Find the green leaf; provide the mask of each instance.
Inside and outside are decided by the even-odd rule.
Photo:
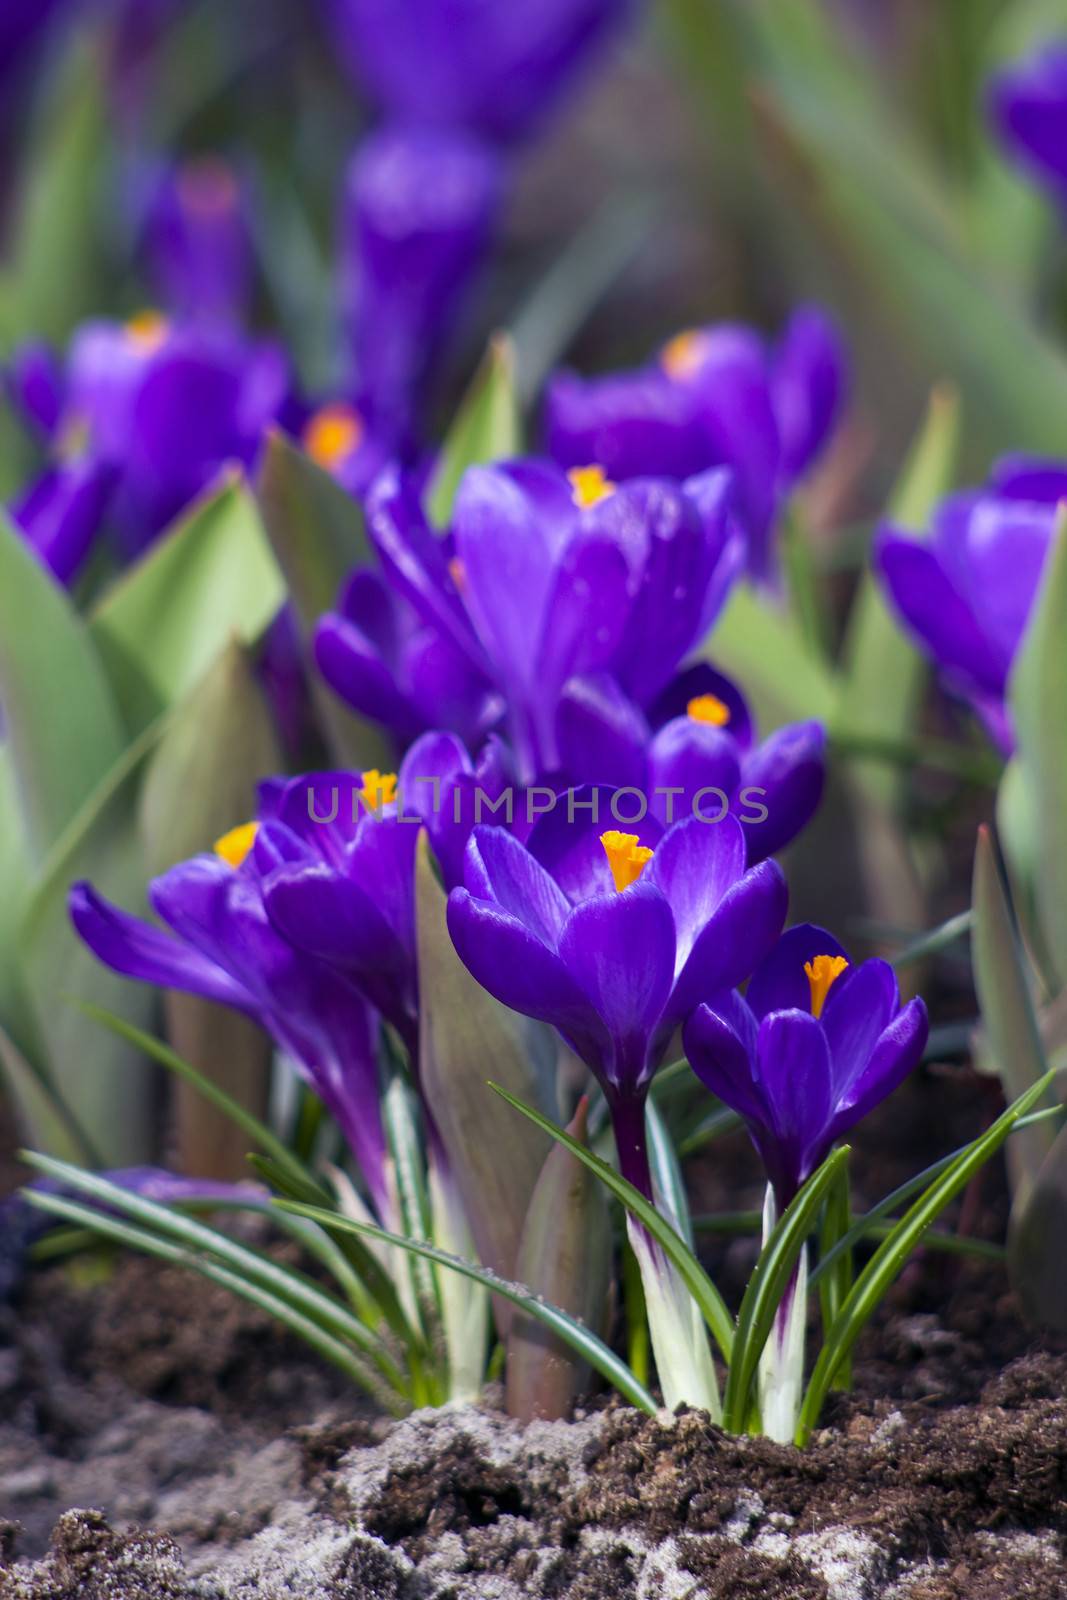
[[[879,584],[869,570],[862,578],[851,609],[843,647],[840,689],[831,729],[835,738],[850,732],[902,741],[913,729],[927,669],[900,622],[890,610]],[[961,415],[957,393],[944,385],[932,391],[923,427],[904,466],[890,503],[888,521],[919,532],[925,528],[932,510],[952,485],[958,451]],[[901,796],[903,773],[861,764],[852,770],[874,801],[894,806]]]
[[[797,1446],[806,1445],[818,1420],[826,1395],[837,1373],[878,1304],[936,1218],[1007,1138],[1016,1124],[1038,1101],[1054,1080],[1051,1072],[1023,1095],[946,1167],[892,1230],[857,1277],[831,1329],[826,1334],[804,1398],[796,1436]]]
[[[1017,736],[1018,760],[1024,772],[1032,808],[1035,858],[1040,864],[1035,883],[1035,894],[1042,927],[1060,983],[1067,981],[1067,740],[1063,737],[1067,722],[1067,594],[1067,509],[1061,507],[1034,608],[1019,650],[1009,686],[1009,699]]]
[[[40,862],[88,796],[120,757],[126,742],[123,725],[102,666],[87,631],[66,594],[34,556],[5,514],[0,510],[0,703],[3,707],[3,736],[12,764],[24,838],[34,860]]]
[[[446,528],[450,522],[456,493],[463,475],[469,467],[515,457],[522,453],[522,430],[516,394],[514,346],[507,335],[497,334],[492,339],[485,357],[455,418],[443,445],[427,494],[429,518],[437,528]]]
[[[334,1233],[351,1232],[417,1254],[438,1265],[461,1273],[534,1316],[562,1339],[635,1406],[653,1416],[657,1410],[654,1399],[624,1363],[594,1334],[561,1309],[542,1300],[524,1285],[507,1280],[490,1270],[449,1254],[430,1244],[388,1232],[375,1226],[325,1212],[318,1208],[285,1202],[277,1202],[282,1208],[306,1217]]]
[[[233,637],[251,643],[259,638],[285,601],[285,585],[264,533],[256,507],[241,479],[230,474],[221,488],[201,501],[116,582],[91,615],[90,628],[129,730],[135,734],[190,691]]]
[[[435,875],[425,832],[419,838],[416,860],[416,937],[420,995],[421,1087],[447,1152],[452,1179],[459,1192],[480,1260],[506,1278],[513,1273],[528,1208],[550,1145],[549,1140],[523,1129],[486,1089],[486,1078],[495,1073],[517,1094],[537,1093],[530,1051],[544,1033],[494,1000],[466,970],[455,951],[446,925],[446,896]]]
[[[104,894],[122,904],[139,903],[144,893],[144,863],[135,823],[136,784],[142,764],[163,731],[163,718],[130,744],[89,796],[53,846],[20,921],[16,955],[18,978],[31,1022],[31,1061],[47,1078],[100,1161],[109,1166],[127,1166],[152,1160],[155,1149],[154,1083],[138,1053],[87,1032],[72,1000],[88,999],[115,1009],[135,1021],[147,1021],[156,1002],[152,989],[132,983],[100,963],[75,932],[68,913],[69,887],[75,880],[88,879]]]
[[[679,1162],[665,1122],[651,1095],[646,1105],[646,1123],[650,1162],[655,1194],[662,1204],[671,1223],[689,1247],[693,1248],[694,1240],[687,1195]]]
[[[255,490],[267,535],[286,581],[308,662],[315,625],[323,614],[334,609],[344,580],[352,570],[374,564],[360,505],[338,482],[292,443],[280,430],[271,430],[265,444]],[[379,727],[353,714],[312,670],[311,685],[318,715],[335,757],[356,769],[390,767],[390,745]]]
[[[599,1334],[606,1333],[611,1297],[612,1236],[605,1190],[589,1170],[559,1143],[551,1147],[532,1197],[518,1253],[516,1276],[536,1293]],[[508,1414],[525,1422],[535,1419],[558,1420],[569,1416],[573,1405],[588,1381],[588,1364],[574,1359],[564,1341],[526,1314],[514,1316],[507,1339],[506,1404]],[[586,1142],[587,1102],[583,1098],[567,1132],[582,1145]]]
[[[80,39],[51,86],[31,131],[18,203],[9,236],[12,246],[0,297],[0,353],[27,334],[62,344],[80,319],[98,310],[100,221],[103,214],[101,181],[106,169],[104,145],[109,123],[104,97],[108,73],[102,50],[88,48]]]
[[[18,1113],[20,1126],[49,1150],[67,1159],[100,1162],[87,1136],[77,1125],[70,1109],[58,1094],[47,1072],[29,1060],[6,1031],[0,1027],[0,1076]]]
[[[796,617],[747,585],[738,585],[700,653],[714,665],[744,684],[765,733],[792,721],[814,719],[829,721],[833,710],[835,693],[834,680],[829,670],[808,648]]]
[[[1041,1131],[1051,1127],[1052,1143],[1040,1165],[1028,1167],[1026,1188],[1014,1202],[1009,1230],[1008,1257],[1010,1280],[1029,1323],[1061,1332],[1067,1329],[1067,1276],[1063,1269],[1063,1241],[1067,1218],[1067,1128],[1044,1124]]]
[[[726,1359],[730,1360],[734,1334],[733,1322],[720,1294],[687,1244],[640,1192],[609,1165],[536,1110],[509,1093],[497,1083],[490,1083],[491,1088],[524,1116],[563,1145],[596,1175],[657,1242],[676,1269]]]
[[[744,1295],[737,1320],[723,1405],[723,1427],[738,1434],[746,1430],[760,1358],[774,1323],[774,1319],[803,1245],[813,1229],[820,1205],[849,1158],[849,1147],[842,1147],[831,1154],[819,1169],[810,1177],[778,1220],[760,1255]]]
[[[848,1169],[842,1166],[826,1197],[819,1237],[819,1255],[824,1256],[844,1238],[851,1226],[851,1202]],[[819,1287],[821,1324],[824,1331],[832,1325],[851,1287],[853,1279],[853,1261],[851,1251],[843,1248]],[[851,1362],[844,1362],[839,1369],[833,1386],[847,1391],[851,1386]]]
[[[102,1207],[120,1212],[198,1254],[206,1253],[313,1319],[317,1325],[378,1359],[380,1339],[339,1302],[329,1296],[314,1281],[292,1267],[278,1264],[264,1253],[243,1244],[184,1213],[72,1165],[29,1152],[23,1155],[26,1164],[65,1187],[89,1196]]]
[[[990,1066],[1001,1077],[1006,1097],[1010,1102],[1047,1074],[1048,1068],[1027,970],[1010,901],[989,828],[983,825],[978,831],[973,880],[972,966]],[[1054,1129],[1042,1122],[1014,1139],[1007,1154],[1016,1206],[1025,1206],[1027,1191],[1056,1137]]]

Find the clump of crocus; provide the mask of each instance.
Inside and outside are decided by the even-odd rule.
[[[788,896],[780,869],[771,861],[746,870],[746,843],[740,824],[729,815],[716,825],[691,817],[666,830],[644,824],[636,831],[562,819],[558,810],[536,825],[527,847],[501,829],[475,828],[467,848],[465,884],[450,895],[447,920],[456,948],[472,975],[499,1000],[522,1013],[552,1023],[601,1084],[612,1119],[622,1174],[645,1196],[654,1198],[644,1124],[648,1089],[674,1032],[703,996],[733,987],[748,976],[778,936]],[[718,1395],[705,1332],[693,1322],[693,1306],[656,1243],[631,1219],[630,1236],[643,1276],[658,1370],[668,1406],[684,1401],[718,1412]]]
[[[452,727],[474,724],[479,736],[497,724],[512,744],[521,781],[550,780],[561,771],[558,715],[567,686],[606,673],[640,709],[653,702],[712,624],[743,561],[743,540],[733,517],[729,474],[715,471],[681,485],[654,479],[616,485],[596,466],[565,471],[534,460],[468,470],[458,491],[450,536],[443,540],[428,526],[415,486],[394,473],[383,474],[368,501],[368,526],[390,587],[404,605],[400,613],[375,609],[383,589],[377,580],[353,579],[341,611],[322,619],[315,644],[318,664],[331,685],[364,715],[383,716],[402,735],[426,704]],[[420,669],[432,660],[436,676]]]
[[[768,1174],[764,1238],[803,1184],[824,1161],[837,1139],[889,1095],[918,1064],[928,1037],[927,1013],[920,998],[902,1007],[893,969],[881,959],[852,964],[842,946],[825,930],[805,923],[789,930],[753,974],[745,997],[733,992],[700,1006],[685,1024],[683,1045],[699,1079],[743,1118]],[[806,1246],[789,1291],[782,1301],[760,1371],[763,1428],[775,1438],[791,1440],[795,1430],[803,1376]]]
[[[682,480],[716,465],[728,465],[735,473],[739,508],[749,536],[747,566],[754,579],[767,580],[776,572],[771,532],[780,503],[816,461],[829,440],[842,408],[846,384],[846,363],[839,335],[825,314],[812,306],[797,310],[776,347],[770,348],[751,328],[727,324],[697,328],[675,335],[645,367],[589,379],[564,371],[553,379],[546,394],[545,425],[548,452],[566,468],[596,460],[613,481],[651,475]]]
[[[1044,187],[1061,206],[1067,206],[1067,41],[1061,39],[1047,42],[1026,59],[997,72],[990,81],[988,99],[989,117],[995,132],[1010,157],[1035,180]]]
[[[948,497],[935,512],[928,542],[889,527],[881,532],[876,551],[877,567],[894,606],[913,635],[941,669],[946,686],[971,704],[1001,752],[1010,754],[1015,741],[1005,700],[1008,680],[1039,585],[1059,506],[1067,495],[1067,463],[1011,456],[998,463],[987,486]]]
[[[62,364],[40,345],[28,346],[16,355],[8,381],[18,406],[50,454],[48,469],[15,504],[15,517],[40,555],[63,582],[73,579],[105,522],[114,529],[123,557],[139,553],[230,462],[253,463],[266,426],[283,412],[291,382],[287,361],[278,345],[174,322],[152,309],[123,322],[97,321],[81,325]]]

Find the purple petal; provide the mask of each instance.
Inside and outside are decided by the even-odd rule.
[[[641,712],[609,674],[573,679],[566,685],[557,710],[556,729],[561,768],[569,783],[597,783],[619,787],[644,787],[646,777],[645,746],[649,737],[649,728]]]
[[[994,75],[989,90],[989,115],[1002,142],[1018,162],[1061,199],[1067,196],[1067,47],[1056,41],[1037,50],[1031,57]]]
[[[774,943],[785,919],[789,895],[784,877],[776,863],[768,861],[748,870],[726,893],[707,924],[696,936],[688,959],[677,980],[670,1015],[680,1021],[698,1002],[744,982]]]
[[[547,387],[545,427],[549,452],[564,468],[600,464],[609,479],[620,482],[640,475],[680,480],[701,472],[713,463],[708,442],[690,394],[669,381],[659,366],[632,373],[615,374],[587,381],[571,373],[559,373]]]
[[[781,441],[783,473],[789,482],[801,478],[826,445],[840,414],[847,384],[847,364],[841,336],[833,321],[817,306],[803,306],[792,315],[775,355],[772,370],[772,398]]]
[[[555,880],[530,851],[504,830],[482,826],[474,829],[468,846],[465,867],[466,887],[479,899],[491,902],[518,921],[547,948],[555,949],[571,906]]]
[[[697,816],[684,818],[666,831],[641,879],[659,889],[672,909],[676,932],[676,968],[681,972],[696,941],[727,895],[745,872],[745,845],[743,833],[735,819],[727,815],[719,824],[703,823]],[[722,987],[733,988],[733,982]]]
[[[710,818],[727,809],[735,795],[740,778],[740,759],[736,742],[727,730],[683,716],[666,723],[655,735],[649,747],[649,795],[659,795],[653,804],[668,823],[698,815]]]
[[[849,969],[833,982],[826,998],[821,1018],[833,1062],[835,1101],[848,1100],[851,1083],[868,1063],[879,1037],[899,1008],[899,990],[893,969],[883,960],[869,960]]]
[[[989,479],[991,489],[999,498],[1037,503],[1055,507],[1067,497],[1067,465],[1059,461],[1020,455],[1010,455],[997,460]]]
[[[559,957],[602,1021],[611,1041],[611,1055],[599,1063],[601,1072],[614,1087],[632,1092],[645,1082],[657,1063],[650,1056],[651,1043],[671,990],[674,968],[674,922],[668,902],[652,884],[639,881],[623,892],[597,897],[574,908],[560,936]]]
[[[401,737],[410,736],[418,727],[418,715],[410,698],[399,686],[392,670],[371,640],[349,622],[333,613],[319,619],[314,635],[313,652],[318,670],[335,693],[358,713],[393,730]]]
[[[852,1083],[845,1098],[839,1102],[829,1126],[827,1137],[831,1142],[860,1120],[898,1086],[920,1062],[928,1039],[929,1027],[926,1009],[921,999],[913,999],[887,1026],[878,1040],[866,1065]]]
[[[609,1048],[607,1035],[592,1007],[556,953],[546,947],[538,935],[511,913],[458,887],[449,896],[447,916],[449,931],[460,959],[480,985],[503,1004],[520,1013],[553,1024],[564,1033],[587,1063],[598,1062]]]
[[[748,862],[756,863],[790,843],[813,816],[821,800],[825,779],[825,756],[826,734],[822,724],[814,721],[790,725],[776,731],[745,759],[741,780],[741,818],[748,843]],[[767,816],[760,821],[758,808],[766,808]]]
[[[746,993],[747,1003],[758,1020],[777,1010],[797,1009],[811,1012],[810,984],[804,970],[805,964],[820,955],[849,959],[845,950],[831,934],[821,927],[807,923],[796,925],[784,933],[753,974]],[[833,988],[844,981],[843,976],[836,980]]]
[[[957,671],[980,688],[999,696],[1004,692],[1005,664],[996,657],[972,612],[948,578],[935,552],[910,539],[886,531],[879,537],[876,547],[876,565],[895,607],[914,634],[939,664]]]
[[[829,1132],[832,1104],[832,1067],[823,1027],[808,1012],[788,1010],[771,1013],[760,1024],[757,1047],[760,1088],[768,1113],[769,1139],[760,1146],[782,1205],[819,1164],[833,1140]]]
[[[968,520],[966,543],[967,596],[975,618],[999,658],[1009,667],[1016,653],[1035,599],[1045,561],[1051,544],[1055,515],[1048,507],[1022,503],[981,501]]]
[[[118,972],[137,980],[198,995],[256,1016],[257,1008],[254,998],[212,959],[178,939],[125,912],[103,898],[86,882],[77,882],[70,888],[69,912],[76,931],[101,962]]]
[[[695,1073],[708,1089],[753,1126],[766,1123],[766,1110],[755,1083],[757,1024],[744,1000],[731,991],[716,999],[714,1003],[701,1005],[691,1015],[684,1026],[683,1039],[685,1053]]]
[[[480,666],[480,654],[448,567],[446,547],[428,526],[414,484],[392,470],[384,472],[369,496],[366,507],[367,529],[394,590],[403,596],[426,625],[438,631],[476,666]]]

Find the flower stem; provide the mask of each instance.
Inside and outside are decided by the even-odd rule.
[[[803,1390],[808,1266],[808,1247],[805,1243],[779,1304],[769,1338],[761,1356],[759,1370],[759,1397],[763,1433],[778,1443],[792,1442],[796,1429]],[[767,1242],[777,1220],[778,1210],[772,1186],[767,1187],[763,1214],[763,1243]]]

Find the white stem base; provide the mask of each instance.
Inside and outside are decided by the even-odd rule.
[[[452,1270],[441,1268],[437,1273],[449,1375],[449,1400],[473,1403],[479,1398],[484,1384],[491,1301],[486,1289]],[[477,1254],[462,1205],[454,1184],[440,1170],[431,1158],[427,1175],[435,1245],[459,1257],[476,1260]]]
[[[807,1300],[808,1248],[806,1244],[802,1248],[795,1271],[779,1309],[759,1365],[759,1399],[763,1434],[777,1442],[790,1444],[794,1438],[802,1400],[804,1368]],[[765,1244],[777,1220],[777,1211],[772,1190],[768,1185],[763,1211],[763,1240]]]
[[[714,1421],[721,1421],[721,1401],[706,1327],[694,1299],[661,1249],[631,1217],[628,1221],[629,1238],[639,1266],[645,1296],[651,1342],[666,1409],[672,1412],[680,1403],[708,1411]]]

